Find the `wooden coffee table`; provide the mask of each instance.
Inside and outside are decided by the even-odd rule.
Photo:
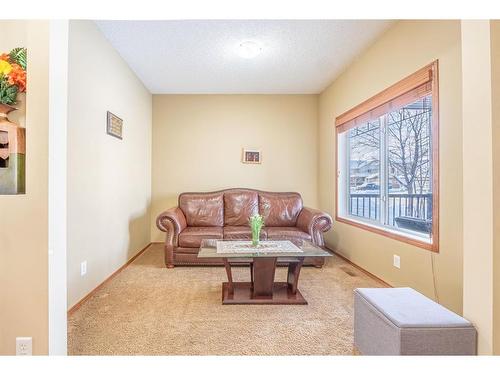
[[[228,281],[222,283],[222,304],[226,305],[237,304],[266,304],[289,305],[307,305],[306,301],[298,289],[298,282],[301,268],[305,257],[327,257],[332,255],[309,241],[295,240],[292,242],[301,252],[289,252],[269,251],[270,246],[277,241],[260,241],[264,249],[255,248],[255,251],[222,253],[217,251],[217,242],[222,240],[207,239],[202,241],[198,258],[217,258],[222,259],[226,270]],[[250,263],[250,282],[233,282],[231,266],[236,265],[241,266]],[[274,281],[277,263],[288,263],[287,282],[278,282]],[[239,243],[243,241],[223,241],[228,243],[235,242]]]

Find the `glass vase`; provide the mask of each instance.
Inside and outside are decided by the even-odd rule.
[[[258,246],[259,244],[260,237],[261,227],[257,227],[259,228],[253,228],[252,231],[252,246]]]

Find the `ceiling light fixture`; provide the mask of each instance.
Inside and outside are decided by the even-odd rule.
[[[254,58],[259,55],[262,51],[262,47],[260,43],[253,41],[248,40],[240,43],[238,47],[238,53],[241,57],[249,59]]]

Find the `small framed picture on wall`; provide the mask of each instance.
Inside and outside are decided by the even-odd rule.
[[[110,135],[119,139],[124,139],[122,138],[123,126],[123,120],[114,114],[108,111],[107,112],[107,134]]]
[[[262,160],[261,150],[249,149],[245,149],[244,147],[242,154],[242,161],[243,163],[252,164],[261,164]]]

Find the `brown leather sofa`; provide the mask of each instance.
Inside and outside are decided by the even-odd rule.
[[[319,246],[324,246],[323,233],[329,230],[332,225],[332,218],[327,214],[318,210],[304,207],[299,193],[266,192],[250,189],[227,189],[221,191],[201,193],[182,193],[178,199],[178,206],[167,210],[159,215],[157,219],[157,227],[162,231],[166,232],[165,251],[165,261],[167,268],[172,268],[176,265],[223,265],[222,261],[218,259],[198,259],[197,255],[202,239],[251,239],[251,230],[248,224],[249,217],[257,212],[265,217],[265,226],[261,231],[261,240],[296,239],[309,240]],[[324,258],[306,258],[304,264],[319,266],[324,265]]]

